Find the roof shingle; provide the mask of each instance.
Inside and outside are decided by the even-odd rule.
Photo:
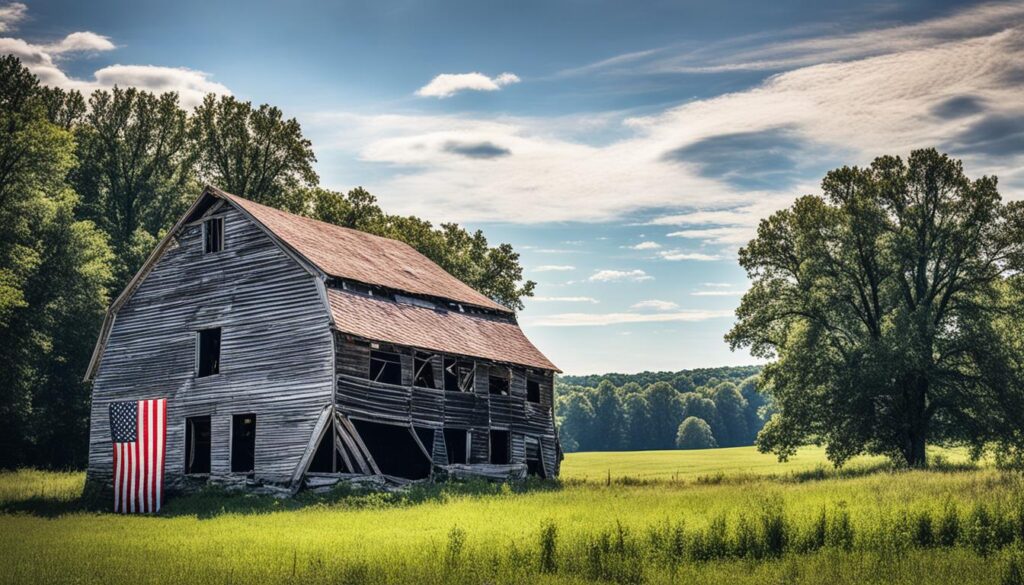
[[[495,302],[448,273],[439,266],[404,242],[378,236],[277,210],[219,190],[214,192],[240,207],[287,244],[328,275],[406,292],[448,299],[457,302],[509,313],[509,309]]]
[[[551,370],[559,370],[527,338],[516,323],[497,318],[451,311],[440,311],[336,289],[330,287],[327,292],[336,330],[364,338],[429,350],[473,357]]]

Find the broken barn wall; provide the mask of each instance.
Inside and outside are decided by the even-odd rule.
[[[526,368],[511,366],[510,396],[490,395],[488,378],[493,367],[495,373],[508,371],[507,366],[466,358],[477,363],[473,392],[449,392],[443,390],[442,355],[435,353],[433,359],[435,389],[412,387],[414,349],[381,343],[378,349],[399,353],[402,357],[402,378],[406,385],[399,386],[368,381],[370,349],[369,343],[335,331],[337,382],[336,404],[340,413],[351,418],[439,430],[446,427],[468,430],[472,433],[470,464],[486,464],[489,460],[489,430],[509,430],[511,438],[511,463],[525,464],[525,442],[527,436],[539,439],[545,468],[548,477],[557,475],[558,467],[557,437],[552,416],[553,390],[553,372],[534,370],[529,375]],[[528,375],[540,382],[540,404],[527,401],[526,386]],[[446,464],[447,452],[440,456],[445,445],[434,445],[431,449],[437,466]]]

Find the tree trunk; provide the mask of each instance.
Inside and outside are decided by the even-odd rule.
[[[904,448],[904,455],[907,465],[912,468],[922,468],[927,466],[926,453],[926,447],[929,422],[928,418],[927,399],[929,384],[927,378],[919,377],[912,383],[910,402],[907,415],[909,420],[908,430]]]

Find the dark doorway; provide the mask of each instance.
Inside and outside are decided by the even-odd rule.
[[[236,473],[250,473],[254,472],[255,453],[256,416],[252,414],[233,415],[232,426],[231,457],[231,472]]]
[[[495,464],[510,464],[510,435],[509,431],[495,430],[490,430],[490,463]]]
[[[541,457],[541,450],[539,442],[535,439],[527,438],[526,443],[526,452],[527,474],[542,478],[546,478],[546,475]]]
[[[469,442],[469,432],[463,429],[454,429],[446,428],[443,432],[449,464],[466,464],[468,460]]]
[[[422,479],[430,476],[431,462],[424,454],[413,438],[413,430],[408,426],[390,425],[353,419],[352,422],[363,441],[382,473],[389,475],[410,479]]]
[[[335,471],[334,463],[335,451],[334,445],[335,435],[334,430],[332,426],[328,426],[312,459],[307,472],[316,473],[331,473]],[[337,471],[344,471],[343,467],[338,467]]]
[[[185,474],[209,474],[211,463],[211,418],[207,416],[186,418],[185,457]]]

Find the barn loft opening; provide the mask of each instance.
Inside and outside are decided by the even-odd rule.
[[[511,448],[510,443],[510,433],[506,430],[490,430],[490,463],[495,464],[509,464],[511,460],[510,455]]]
[[[220,252],[224,246],[224,221],[223,217],[210,218],[204,222],[204,253],[213,253]]]
[[[468,431],[463,429],[445,428],[443,433],[448,459],[450,464],[466,464],[468,461],[468,455],[470,447],[470,436]]]
[[[414,438],[410,427],[384,424],[352,419],[353,424],[382,473],[408,479],[423,479],[429,477],[431,469],[431,461],[423,452]]]
[[[444,358],[444,389],[447,391],[468,392],[472,392],[475,381],[475,366],[474,362],[452,358]]]
[[[221,328],[213,328],[197,331],[197,376],[202,377],[212,375],[219,373],[220,352],[221,342]]]
[[[540,403],[540,383],[537,379],[529,378],[527,381],[527,399],[529,402]]]
[[[414,386],[424,388],[436,388],[433,367],[433,354],[420,352],[416,352],[414,358]]]
[[[256,414],[233,415],[232,422],[231,451],[231,473],[253,473],[255,465]]]
[[[190,417],[186,419],[185,456],[185,474],[209,474],[211,466],[211,416],[199,416],[197,417]]]
[[[379,350],[371,350],[370,357],[370,380],[389,384],[402,385],[402,374],[401,359],[399,353]]]

